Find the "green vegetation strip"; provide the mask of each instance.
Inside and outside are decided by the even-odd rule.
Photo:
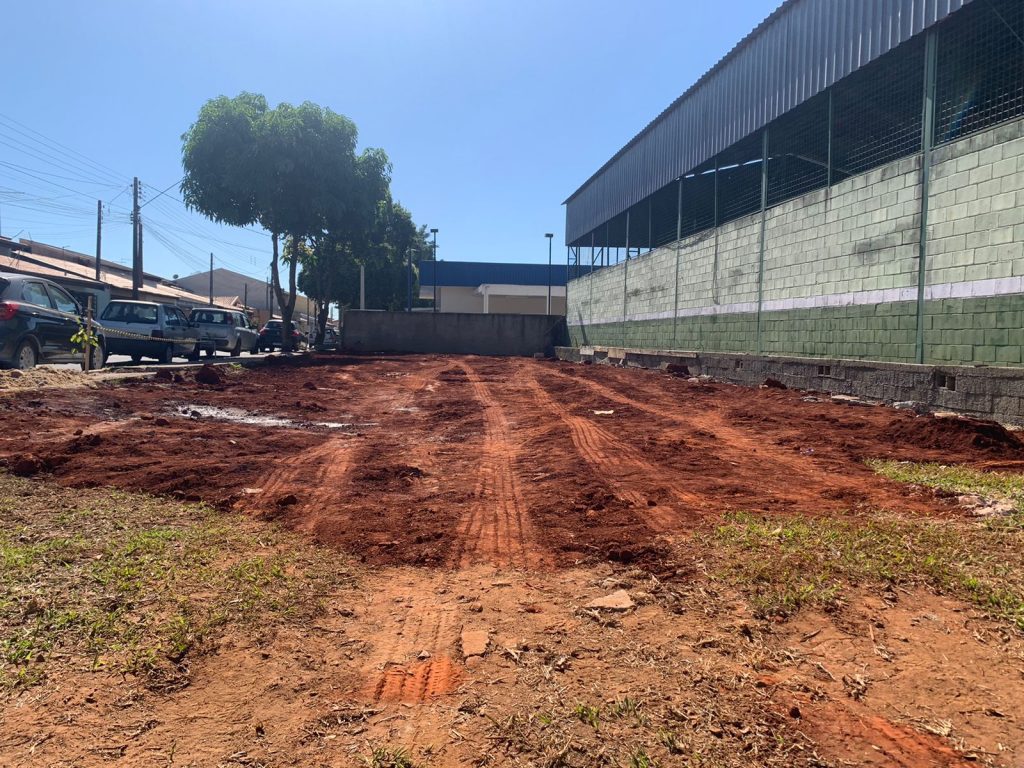
[[[894,481],[923,486],[945,492],[959,494],[972,494],[988,500],[1010,500],[1019,512],[1024,510],[1024,475],[998,472],[985,472],[965,466],[874,460],[869,460],[868,464],[875,472]],[[1018,525],[1024,519],[1017,518]]]
[[[1024,513],[1020,512],[985,518],[915,518],[882,513],[810,518],[771,518],[736,513],[699,542],[714,554],[717,576],[746,592],[760,616],[788,616],[807,604],[831,610],[842,603],[844,591],[851,586],[923,586],[958,597],[1024,630]],[[871,466],[885,477],[953,493],[978,495],[985,499],[1024,500],[1024,476],[986,473],[962,467],[873,461]]]
[[[106,489],[73,490],[0,473],[0,691],[35,685],[60,668],[114,671],[142,676],[150,689],[172,690],[188,684],[192,660],[210,648],[231,627],[241,627],[257,641],[281,622],[305,623],[323,610],[323,597],[353,582],[341,555],[317,548],[278,528],[213,511],[206,507]]]

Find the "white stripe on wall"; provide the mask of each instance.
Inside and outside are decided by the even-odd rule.
[[[917,287],[900,288],[831,294],[808,297],[764,301],[761,309],[766,312],[773,312],[800,309],[870,305],[875,304],[917,301]],[[990,297],[1024,293],[1024,276],[1011,277],[926,285],[925,301],[948,299]],[[679,318],[709,316],[729,314],[751,314],[757,312],[757,302],[739,302],[691,308],[681,308],[674,315]],[[673,310],[668,310],[660,312],[632,313],[627,316],[629,322],[673,319]],[[621,313],[593,319],[591,324],[618,323],[623,320]]]

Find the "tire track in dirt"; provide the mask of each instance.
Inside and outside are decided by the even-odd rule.
[[[462,668],[454,659],[458,621],[457,608],[443,598],[445,577],[434,576],[425,581],[418,577],[414,590],[392,584],[382,586],[374,592],[374,598],[384,614],[375,620],[380,628],[375,635],[375,643],[363,668],[364,685],[356,694],[359,698],[374,703],[421,703],[452,692],[462,680]],[[395,617],[395,602],[401,602],[400,614]]]
[[[645,382],[639,375],[636,382],[630,382],[634,392],[650,394],[649,401],[626,394],[610,384],[599,383],[587,377],[570,376],[556,370],[548,370],[550,375],[565,383],[586,388],[603,398],[648,414],[656,419],[684,427],[692,434],[702,432],[712,438],[714,454],[737,467],[756,467],[758,482],[766,495],[819,512],[823,506],[837,506],[836,501],[872,499],[877,504],[899,508],[918,507],[897,490],[890,491],[880,479],[866,487],[863,479],[847,479],[838,474],[836,468],[817,464],[814,460],[774,444],[763,434],[756,434],[742,427],[731,424],[725,414],[716,408],[694,407],[683,413],[678,412],[681,405],[667,399],[671,396],[659,387],[639,389]],[[650,401],[660,401],[661,405],[653,406]],[[859,465],[855,468],[860,472],[865,471]]]
[[[370,408],[380,419],[367,440],[357,440],[349,458],[345,485],[333,504],[309,510],[308,521],[300,527],[313,533],[319,540],[345,548],[369,562],[384,564],[437,564],[443,561],[452,541],[451,506],[459,502],[448,489],[444,478],[453,471],[450,457],[444,456],[443,437],[449,425],[434,422],[431,405],[443,398],[445,370],[452,366],[449,360],[440,359],[421,364],[410,372],[387,372],[388,384],[376,387]],[[467,462],[456,456],[455,464],[466,473],[476,470],[472,455]]]
[[[525,504],[514,467],[516,448],[504,407],[495,397],[476,369],[467,362],[461,364],[477,400],[484,406],[484,437],[477,480],[471,500],[458,527],[461,546],[457,558],[459,566],[464,567],[481,562],[502,566],[529,568],[539,565],[542,558],[535,548],[536,535],[525,511]]]
[[[617,496],[635,507],[648,525],[657,533],[671,533],[679,530],[686,522],[681,509],[673,509],[660,503],[650,495],[651,487],[670,474],[663,469],[647,461],[640,452],[602,427],[585,418],[572,413],[538,381],[533,371],[524,371],[526,382],[539,403],[565,423],[570,429],[573,443],[582,458],[609,483]],[[669,483],[667,489],[676,502],[685,506],[685,510],[691,513],[703,511],[709,505],[704,498],[689,491],[682,482]]]

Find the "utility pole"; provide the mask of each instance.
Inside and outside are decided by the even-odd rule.
[[[360,310],[366,310],[365,299],[365,265],[360,263]]]
[[[100,280],[101,243],[102,241],[102,200],[97,200],[97,232],[96,236],[95,277],[96,282]]]
[[[212,306],[214,303],[213,271],[214,267],[214,255],[211,251],[210,256],[209,281],[209,304]]]
[[[243,292],[244,296],[243,301],[243,307],[247,313],[248,308],[247,304],[247,300],[248,284],[246,281],[243,285]]]
[[[133,180],[133,196],[132,219],[133,233],[132,256],[132,295],[133,299],[138,299],[139,289],[141,282],[141,258],[139,215],[139,181],[136,176]]]
[[[432,296],[433,312],[437,313],[438,309],[437,282],[437,238],[438,228],[431,228],[432,240],[432,275],[433,281]]]
[[[138,276],[138,290],[142,289],[144,285],[143,256],[143,223],[140,215],[138,222]]]
[[[548,279],[547,291],[546,314],[551,315],[551,303],[552,281],[552,245],[554,234],[552,233],[546,233],[545,236],[548,240],[549,244]]]
[[[407,274],[407,311],[411,313],[412,309],[412,286],[413,282],[412,277],[412,259],[413,249],[410,245],[408,251]]]

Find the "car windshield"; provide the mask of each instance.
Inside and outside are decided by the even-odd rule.
[[[111,302],[103,312],[102,319],[113,322],[157,324],[157,305],[147,304],[139,304],[124,302]]]

